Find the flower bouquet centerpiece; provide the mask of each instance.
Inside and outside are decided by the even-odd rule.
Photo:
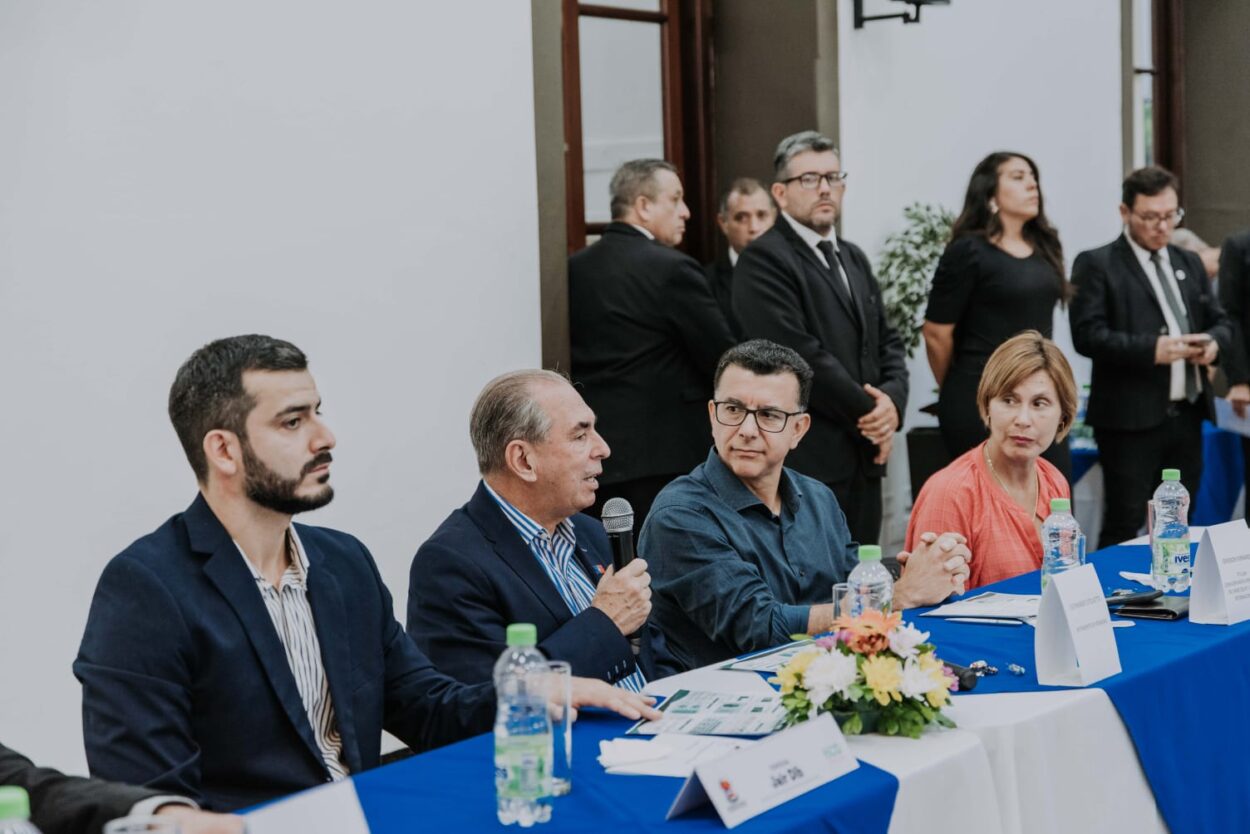
[[[823,711],[832,713],[846,735],[870,732],[918,738],[926,725],[956,726],[940,710],[950,702],[950,692],[958,688],[957,678],[936,655],[927,633],[902,622],[901,614],[870,610],[857,617],[839,617],[829,635],[816,640],[813,647],[793,657],[770,681],[779,685],[790,725],[814,718]]]

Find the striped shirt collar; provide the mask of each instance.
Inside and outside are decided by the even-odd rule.
[[[310,567],[303,545],[293,525],[288,527],[286,541],[289,554],[293,556],[279,583],[279,590],[288,584],[305,591],[307,587],[307,578]],[[253,577],[257,582],[263,585],[268,584],[236,540],[235,545]]]
[[[547,532],[544,527],[526,515],[492,489],[484,479],[482,483],[488,493],[499,506],[505,516],[517,531],[528,548],[534,539],[546,536]],[[556,526],[555,535],[564,537],[576,547],[576,534],[570,519],[565,518]]]

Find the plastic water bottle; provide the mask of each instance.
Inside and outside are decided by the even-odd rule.
[[[892,607],[893,591],[893,581],[889,572],[881,562],[882,556],[880,547],[876,545],[861,545],[858,550],[858,563],[849,574],[848,581],[850,597],[849,612],[851,617],[858,617],[868,610],[874,610],[889,613]]]
[[[1042,526],[1041,533],[1043,553],[1041,572],[1041,587],[1044,592],[1052,576],[1083,564],[1085,560],[1085,538],[1077,521],[1071,513],[1071,501],[1066,498],[1055,498],[1050,500],[1050,512]]]
[[[1190,586],[1191,557],[1188,515],[1190,495],[1180,480],[1180,471],[1176,469],[1163,469],[1162,482],[1153,494],[1153,519],[1150,532],[1152,553],[1151,568],[1152,584],[1158,589],[1167,592],[1182,592]]]
[[[24,788],[13,786],[0,787],[0,834],[40,834],[39,830],[29,821],[30,812],[28,794]]]
[[[495,746],[495,778],[498,820],[505,825],[516,823],[525,828],[550,819],[551,813],[553,742],[546,697],[536,677],[526,677],[530,672],[545,670],[546,659],[537,649],[536,627],[532,624],[512,624],[506,629],[507,648],[495,665],[494,673],[497,701],[497,716],[494,728]]]

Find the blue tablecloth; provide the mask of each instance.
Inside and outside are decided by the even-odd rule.
[[[1105,690],[1119,713],[1133,741],[1165,822],[1173,832],[1250,832],[1250,686],[1250,622],[1232,626],[1197,625],[1185,620],[1170,622],[1137,620],[1134,627],[1114,629],[1123,672],[1095,685]],[[980,658],[999,668],[999,674],[981,679],[974,693],[1019,692],[1053,689],[1039,685],[1033,667],[1033,629],[1028,626],[1010,627],[949,622],[919,616],[921,608],[904,616],[930,634],[942,658],[965,665]],[[1119,577],[1118,571],[1149,572],[1148,546],[1118,546],[1090,555],[1105,590],[1136,586]],[[978,589],[1017,593],[1039,593],[1039,575],[1035,572]],[[1008,672],[1010,662],[1025,666],[1027,673],[1016,677]]]
[[[1220,429],[1209,422],[1203,422],[1203,474],[1198,494],[1194,498],[1189,524],[1205,526],[1221,523],[1231,519],[1244,482],[1243,460],[1241,452],[1239,435]],[[1098,460],[1097,449],[1073,449],[1072,451],[1072,483],[1074,487]]]
[[[372,834],[395,834],[414,831],[474,832],[505,829],[496,820],[493,775],[493,736],[484,735],[354,776],[354,784]],[[608,775],[596,761],[599,740],[621,736],[630,724],[618,717],[586,712],[575,722],[573,792],[555,800],[551,822],[533,828],[539,834],[598,831],[633,832],[665,832],[669,834],[726,830],[709,804],[666,823],[665,816],[683,781],[676,778]],[[859,769],[741,825],[736,831],[759,834],[815,834],[884,834],[888,828],[898,787],[897,778],[861,761]]]

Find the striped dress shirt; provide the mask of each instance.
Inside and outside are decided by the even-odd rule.
[[[235,542],[255,581],[283,647],[324,764],[332,779],[339,780],[348,776],[348,771],[342,760],[342,743],[307,592],[308,561],[295,528],[289,527],[287,541],[290,563],[276,587],[267,582]]]
[[[575,616],[590,606],[595,593],[595,586],[575,557],[577,547],[574,527],[568,518],[558,524],[553,535],[499,495],[483,481],[486,490],[495,501],[531,551],[571,612]],[[630,675],[618,681],[616,686],[640,693],[647,683],[641,669],[636,668]]]

